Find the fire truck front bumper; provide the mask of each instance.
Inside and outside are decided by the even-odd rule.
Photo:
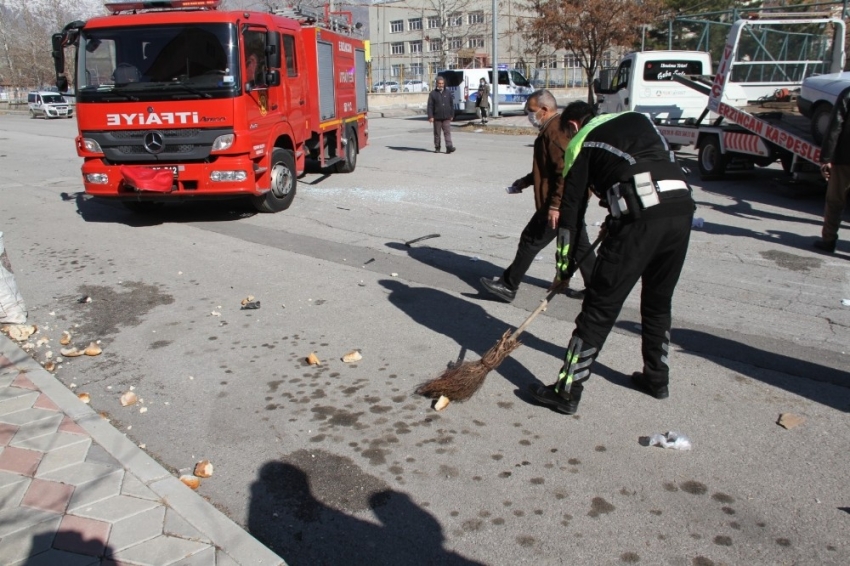
[[[115,198],[166,200],[185,198],[209,198],[260,195],[269,190],[258,188],[264,171],[255,167],[255,162],[247,157],[238,156],[207,163],[198,163],[143,165],[107,165],[100,159],[86,160],[81,168],[86,193],[93,196]]]

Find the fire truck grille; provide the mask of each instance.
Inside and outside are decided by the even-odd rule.
[[[191,144],[170,145],[166,144],[163,153],[170,154],[188,153],[194,151],[198,146]],[[116,147],[117,150],[126,155],[131,154],[144,154],[148,155],[149,153],[143,146],[133,145],[122,145]]]
[[[152,130],[124,130],[111,132],[112,137],[115,139],[142,139],[146,133],[150,132]],[[198,136],[200,129],[172,129],[170,130],[159,130],[166,139],[172,137],[194,137]]]

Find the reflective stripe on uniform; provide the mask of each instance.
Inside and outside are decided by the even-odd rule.
[[[627,161],[630,165],[634,165],[637,163],[634,157],[627,153],[607,143],[601,142],[585,142],[582,147],[586,147],[602,149],[611,153]]]
[[[564,162],[563,177],[566,177],[582,148],[584,140],[591,131],[596,127],[621,115],[622,114],[605,114],[607,115],[598,116],[592,119],[580,129],[576,135],[571,139],[565,151]]]

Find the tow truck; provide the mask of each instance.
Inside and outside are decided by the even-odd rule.
[[[368,144],[366,50],[349,12],[275,10],[268,12],[219,10],[221,0],[109,0],[104,4],[110,15],[71,23],[51,38],[59,91],[66,92],[71,82],[65,72],[65,48],[76,47],[75,89],[78,130],[75,149],[83,159],[82,174],[86,194],[120,201],[133,211],[146,212],[172,200],[247,197],[260,212],[277,212],[289,208],[296,194],[297,178],[305,172],[307,157],[316,160],[325,171],[354,172],[359,151]]]

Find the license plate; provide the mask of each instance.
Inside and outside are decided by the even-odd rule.
[[[174,178],[178,178],[178,167],[176,166],[153,166],[155,167],[151,167],[151,169],[156,170],[170,170],[172,173]]]

